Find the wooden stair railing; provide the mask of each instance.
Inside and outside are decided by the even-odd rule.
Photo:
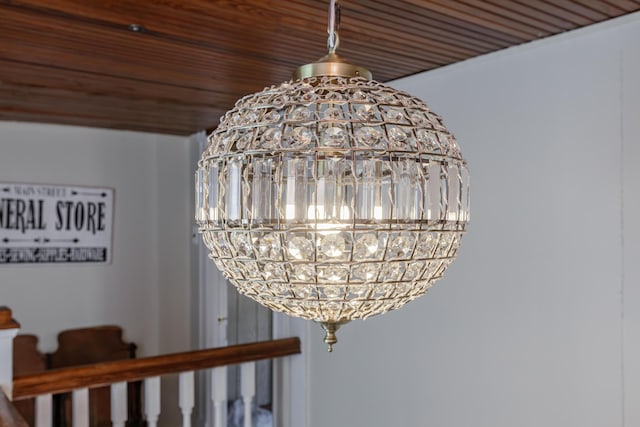
[[[53,394],[67,392],[80,388],[90,388],[112,384],[117,382],[141,380],[145,378],[243,363],[292,355],[300,353],[300,342],[298,338],[283,339],[172,354],[135,359],[131,359],[67,368],[58,369],[15,377],[13,381],[13,399],[17,400],[45,394]]]
[[[301,353],[301,346],[298,337],[275,340],[136,359],[121,360],[52,370],[9,378],[0,376],[0,385],[13,401],[36,397],[36,427],[52,427],[52,394],[72,392],[72,415],[73,427],[85,427],[89,426],[88,389],[101,386],[111,386],[111,420],[114,427],[124,427],[127,416],[127,382],[142,380],[144,389],[144,410],[147,427],[155,427],[160,413],[160,376],[172,374],[179,374],[179,403],[183,416],[183,427],[191,426],[191,415],[194,405],[194,371],[210,369],[211,382],[214,392],[214,402],[213,427],[221,427],[226,425],[224,404],[226,400],[226,365],[241,364],[241,392],[244,402],[244,427],[251,427],[251,404],[255,391],[255,361],[289,356]],[[27,425],[21,417],[15,418],[15,409],[7,399],[4,405],[0,399],[0,427],[23,427]],[[2,330],[2,319],[11,319],[11,311],[0,306],[0,333]],[[6,365],[5,360],[0,359],[0,373],[4,372],[1,365]],[[0,334],[0,354],[4,343]],[[17,332],[17,324],[13,320],[12,327]]]

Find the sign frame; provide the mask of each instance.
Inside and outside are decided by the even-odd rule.
[[[0,268],[4,266],[54,264],[71,265],[110,265],[113,260],[113,232],[115,221],[115,189],[110,187],[101,187],[0,181]]]

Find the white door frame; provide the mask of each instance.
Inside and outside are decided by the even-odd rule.
[[[308,339],[310,322],[274,312],[272,328],[274,339],[296,336],[300,338],[302,354],[274,360],[273,373],[274,426],[289,427],[305,427],[309,425],[308,414],[309,391],[307,385],[308,359]],[[208,257],[208,252],[199,235],[198,238],[199,275],[198,280],[198,314],[197,328],[198,344],[201,349],[228,345],[227,330],[228,307],[227,302],[228,285],[226,280]],[[207,408],[205,426],[212,427],[213,413],[211,378],[207,375],[200,389],[201,395],[200,404]],[[198,153],[202,153],[206,147],[207,141],[205,132],[201,132],[192,136],[199,147]]]
[[[291,427],[309,427],[309,385],[307,380],[309,363],[308,342],[310,321],[273,312],[273,338],[300,337],[302,354],[275,360],[273,366],[273,387],[274,405],[273,409],[274,421],[274,426]]]

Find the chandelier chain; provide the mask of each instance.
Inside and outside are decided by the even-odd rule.
[[[339,40],[338,31],[340,23],[340,6],[337,0],[331,0],[330,3],[328,30],[327,30],[329,35],[327,43],[327,47],[330,54],[334,53],[337,49],[339,44]]]

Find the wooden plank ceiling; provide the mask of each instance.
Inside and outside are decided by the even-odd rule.
[[[185,135],[216,126],[220,116],[242,96],[288,79],[297,66],[314,61],[325,54],[328,0],[0,0],[0,120],[34,121]],[[623,15],[640,9],[640,0],[342,0],[341,44],[339,53],[350,60],[371,70],[378,81],[387,81]]]

